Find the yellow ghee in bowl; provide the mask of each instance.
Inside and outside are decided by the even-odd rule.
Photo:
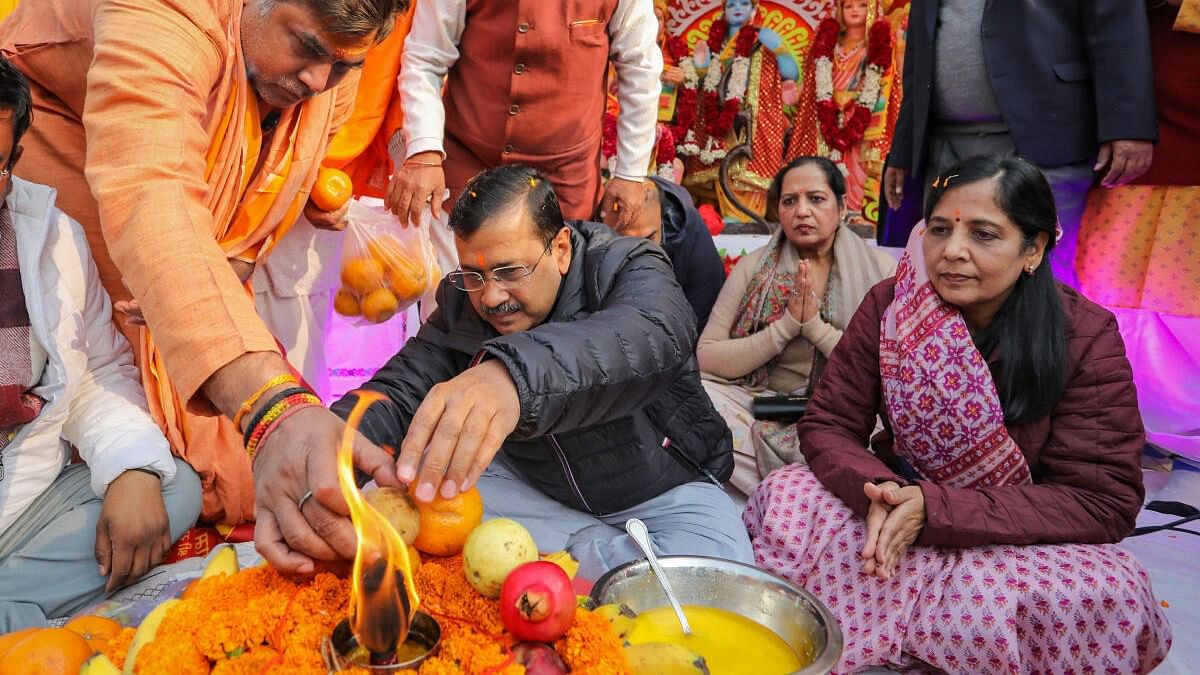
[[[675,613],[669,606],[647,610],[637,615],[631,631],[625,639],[632,644],[667,642],[683,646],[703,656],[712,675],[781,675],[799,670],[805,665],[787,643],[772,631],[754,621],[724,609],[694,605],[682,605],[692,631],[688,637],[683,634]]]

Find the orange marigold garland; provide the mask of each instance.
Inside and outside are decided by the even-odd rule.
[[[609,620],[604,617],[583,609],[577,609],[575,619],[565,635],[554,644],[555,650],[567,665],[570,672],[579,673],[621,673],[628,672],[629,668],[621,641],[613,631]]]
[[[308,674],[325,675],[327,670],[320,654],[321,641],[349,611],[349,581],[324,572],[302,583],[286,579],[267,567],[259,567],[197,581],[187,596],[165,616],[154,641],[146,645],[139,654],[135,673],[212,673],[218,675]],[[520,675],[525,669],[512,659],[513,638],[504,632],[497,603],[476,593],[465,580],[460,556],[425,560],[416,575],[423,610],[437,618],[443,631],[438,653],[415,670],[401,671],[413,675]],[[580,610],[570,631],[553,646],[574,672],[628,673],[621,645],[605,618]],[[110,641],[104,653],[121,669],[135,632],[126,628]],[[349,672],[367,673],[355,668]]]

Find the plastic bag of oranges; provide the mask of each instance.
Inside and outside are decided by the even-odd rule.
[[[335,310],[345,317],[360,317],[363,322],[374,324],[383,323],[410,306],[439,283],[442,275],[429,234],[428,209],[420,225],[415,227],[402,227],[397,219],[381,205],[375,206],[354,199],[349,206],[340,274],[341,285],[335,297]]]

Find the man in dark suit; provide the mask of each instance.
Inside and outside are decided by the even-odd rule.
[[[975,154],[1019,154],[1039,165],[1053,188],[1064,235],[1052,254],[1055,273],[1063,281],[1074,284],[1075,240],[1086,194],[1098,171],[1106,188],[1127,184],[1149,168],[1157,135],[1148,27],[1144,3],[1131,0],[912,0],[903,76],[904,94],[884,181],[884,196],[894,210],[903,202],[905,178],[914,173],[925,190],[946,167]]]

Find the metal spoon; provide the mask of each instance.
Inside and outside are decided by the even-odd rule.
[[[635,518],[629,518],[625,525],[628,534],[643,552],[663,590],[680,623],[684,635],[691,635],[692,631],[680,604],[655,554],[652,549],[648,531],[642,520]]]

